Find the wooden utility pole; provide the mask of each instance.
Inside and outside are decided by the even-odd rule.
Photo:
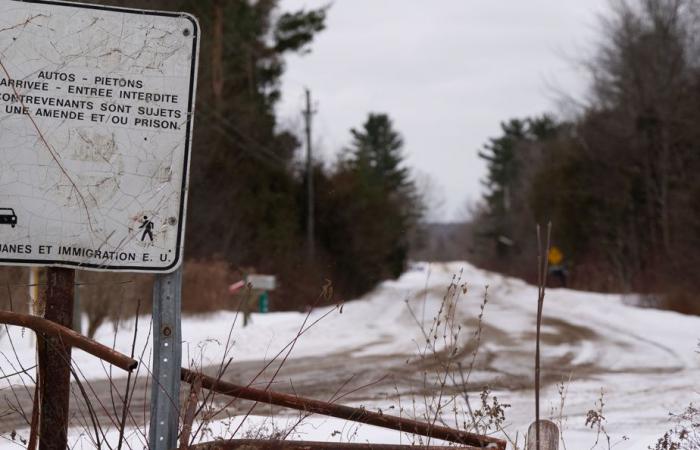
[[[71,346],[67,344],[58,336],[42,335],[39,344],[39,355],[41,404],[39,450],[65,450],[67,446],[67,434],[69,418]],[[60,268],[47,268],[46,302],[44,318],[55,323],[69,328],[73,327],[73,310],[75,270]]]
[[[314,198],[313,175],[312,148],[312,117],[314,113],[311,103],[311,93],[309,89],[305,89],[306,95],[306,107],[303,113],[305,122],[307,155],[306,164],[307,186],[307,243],[308,257],[309,261],[313,261],[315,252],[314,231]]]

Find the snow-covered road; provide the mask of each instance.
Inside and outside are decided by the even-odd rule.
[[[456,342],[464,365],[469,366],[475,346],[475,330],[482,328],[479,350],[468,385],[477,400],[480,386],[489,385],[500,402],[512,405],[506,412],[506,431],[512,438],[523,432],[534,417],[533,391],[536,303],[537,289],[518,280],[479,270],[464,262],[446,264],[416,264],[398,280],[386,282],[360,300],[348,302],[341,308],[319,308],[310,313],[307,324],[328,314],[298,339],[287,364],[276,380],[275,388],[325,400],[352,377],[345,390],[382,380],[345,398],[343,402],[387,411],[427,394],[423,374],[436,368],[418,355],[425,346],[424,329],[429,329],[435,317],[445,318],[443,298],[456,275],[460,288],[453,299],[455,327],[462,327]],[[645,449],[669,427],[668,412],[681,412],[692,400],[697,402],[700,385],[700,357],[697,353],[700,330],[700,318],[625,305],[621,296],[597,294],[560,289],[548,289],[545,301],[543,335],[543,411],[562,421],[566,443],[569,449],[592,448],[597,434],[585,427],[585,416],[604,392],[606,428],[616,449]],[[233,328],[230,356],[234,361],[224,378],[246,383],[297,334],[307,316],[299,313],[254,314],[252,326]],[[235,313],[223,312],[204,316],[188,317],[183,321],[184,361],[195,361],[198,366],[212,366],[221,362]],[[352,434],[357,441],[407,442],[405,436],[367,426],[356,428],[325,418],[308,418],[300,429],[302,438],[320,440],[346,439]],[[34,365],[30,334],[11,328],[13,351],[6,336],[0,339],[0,367],[5,374]],[[75,350],[74,364],[97,387],[105,376],[105,367],[91,356]],[[116,348],[128,354],[133,336],[133,323],[123,324],[116,337]],[[113,326],[108,323],[98,331],[96,338],[110,346],[115,339]],[[148,318],[140,318],[137,349],[148,345]],[[10,381],[17,387],[22,381],[15,377],[0,381],[0,396],[8,396]],[[558,386],[565,383],[564,411],[560,416],[561,397]],[[0,399],[0,433],[8,431],[2,427],[5,406]],[[478,318],[488,285],[488,294],[482,322]],[[8,440],[0,439],[0,449],[15,448]],[[258,415],[251,423],[268,420]],[[231,414],[246,410],[239,405]],[[608,448],[603,438],[599,448]]]

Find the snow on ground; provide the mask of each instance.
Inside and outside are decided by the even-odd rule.
[[[620,295],[607,295],[550,288],[545,298],[542,359],[547,382],[543,392],[542,412],[559,416],[560,397],[556,383],[564,380],[566,391],[563,421],[567,449],[592,448],[597,434],[584,426],[586,414],[604,392],[606,428],[616,449],[644,449],[669,428],[668,412],[681,412],[690,402],[699,400],[700,357],[697,353],[700,330],[700,318],[626,305]],[[507,431],[511,437],[523,433],[534,417],[532,382],[537,289],[518,280],[480,270],[464,262],[444,264],[416,264],[398,280],[386,282],[360,300],[345,303],[341,312],[333,308],[319,308],[308,314],[307,325],[325,316],[296,342],[290,358],[337,356],[358,358],[375,355],[414,355],[424,340],[419,323],[429,326],[438,311],[448,286],[457,276],[458,284],[466,283],[467,292],[458,297],[456,319],[463,327],[465,339],[470,338],[478,325],[477,317],[488,285],[488,301],[485,310],[479,363],[471,380],[496,386],[499,401],[513,405],[507,411]],[[253,314],[252,324],[242,329],[233,311],[183,318],[183,364],[194,359],[199,366],[220,363],[233,325],[230,355],[234,362],[270,360],[297,335],[307,315],[300,313]],[[297,438],[320,440],[354,439],[358,442],[411,442],[397,433],[368,426],[354,426],[338,420],[315,417],[306,419]],[[7,336],[0,338],[0,377],[35,364],[30,333],[11,327],[11,341]],[[106,324],[99,329],[95,339],[129,354],[134,332],[134,321],[120,325],[116,337],[114,324]],[[107,368],[92,356],[74,350],[74,365],[90,380],[104,379]],[[149,364],[149,317],[139,318],[137,354],[145,348],[145,364]],[[271,419],[256,417],[245,426],[262,423]],[[0,390],[18,379],[14,377],[0,382]],[[283,427],[290,417],[280,417],[276,426]],[[0,439],[0,449],[15,448]],[[371,406],[381,407],[383,400],[377,399]],[[603,437],[598,448],[608,448]],[[334,430],[344,431],[340,436],[332,436]]]

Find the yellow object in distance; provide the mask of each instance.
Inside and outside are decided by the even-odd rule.
[[[558,265],[562,262],[563,258],[563,253],[556,246],[552,246],[549,251],[548,256],[548,260],[550,265]]]

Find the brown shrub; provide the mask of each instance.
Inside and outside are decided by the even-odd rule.
[[[29,306],[31,302],[29,284],[29,269],[18,267],[0,267],[0,309],[5,310],[11,310],[17,312],[25,313],[29,311]]]
[[[77,296],[80,310],[88,317],[88,329],[82,332],[92,338],[101,324],[108,319],[116,323],[136,314],[138,309],[142,314],[151,310],[152,276],[127,273],[101,272],[80,271],[76,274]]]
[[[695,290],[673,286],[668,288],[662,299],[662,306],[663,308],[686,314],[700,315],[700,297]]]
[[[182,308],[183,313],[199,313],[235,309],[237,304],[228,292],[228,285],[242,279],[243,275],[238,271],[231,269],[224,260],[191,260],[185,262],[183,277]]]

